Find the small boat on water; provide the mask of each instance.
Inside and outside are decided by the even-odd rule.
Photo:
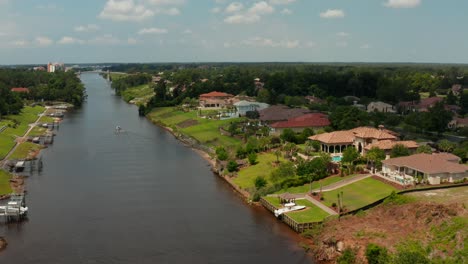
[[[297,205],[294,203],[286,203],[283,208],[278,209],[274,211],[275,216],[278,217],[285,213],[295,211],[301,210],[306,208],[306,206],[301,205]]]

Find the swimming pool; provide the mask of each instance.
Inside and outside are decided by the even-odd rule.
[[[342,158],[342,156],[333,156],[332,159],[333,162],[341,162]]]

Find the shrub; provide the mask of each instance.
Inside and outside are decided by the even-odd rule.
[[[337,205],[334,201],[331,206],[332,207],[336,207]]]
[[[413,197],[398,194],[394,191],[392,191],[392,193],[384,200],[384,204],[389,204],[400,205],[409,203],[415,200],[414,199]]]
[[[216,154],[218,159],[222,161],[224,161],[228,159],[228,155],[229,156],[227,151],[222,147],[218,147],[216,150]]]
[[[356,263],[356,251],[350,248],[346,248],[343,252],[343,254],[337,259],[337,263],[340,264],[352,264]]]
[[[228,172],[234,172],[238,170],[238,166],[237,162],[231,160],[231,161],[228,162],[227,167]]]
[[[253,152],[248,155],[248,160],[251,165],[253,165],[257,164],[257,154]]]
[[[387,249],[384,247],[382,247],[372,243],[371,243],[367,245],[365,253],[367,259],[369,264],[384,264],[389,263],[389,255]]]
[[[239,146],[236,151],[236,158],[241,159],[247,158],[246,157],[247,153],[245,149],[241,146]]]
[[[255,185],[255,188],[258,190],[266,186],[267,184],[267,180],[262,176],[257,176],[254,181]]]

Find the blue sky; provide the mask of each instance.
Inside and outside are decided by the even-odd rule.
[[[195,62],[218,61],[293,61],[316,62],[421,62],[468,63],[468,36],[464,27],[468,1],[463,0],[251,0],[24,0],[0,0],[0,64],[15,64],[46,63],[51,60],[69,63],[113,62]]]

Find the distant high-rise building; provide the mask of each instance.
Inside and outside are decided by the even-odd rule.
[[[65,66],[64,63],[60,63],[56,62],[53,63],[49,62],[47,66],[47,72],[52,73],[59,70],[63,71],[65,70]]]

